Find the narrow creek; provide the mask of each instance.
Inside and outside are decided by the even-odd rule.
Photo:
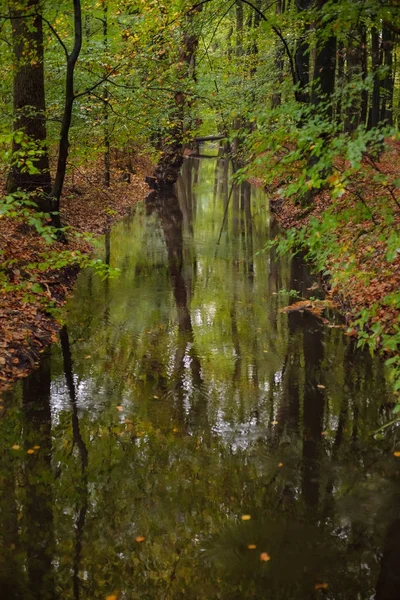
[[[0,416],[0,535],[0,598],[28,600],[142,600],[269,599],[394,600],[400,598],[400,486],[395,434],[370,435],[390,419],[393,400],[381,361],[355,349],[355,343],[340,330],[307,313],[281,311],[297,291],[305,298],[316,294],[314,280],[300,259],[259,252],[277,228],[262,192],[244,184],[230,193],[229,164],[225,160],[187,158],[175,194],[151,194],[129,219],[115,226],[105,239],[102,256],[122,273],[117,279],[103,281],[86,271],[79,276],[59,342],[47,351],[37,371],[3,395]]]

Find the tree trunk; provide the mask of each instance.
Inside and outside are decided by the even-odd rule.
[[[161,186],[165,184],[169,185],[176,183],[183,161],[184,136],[190,126],[190,118],[187,114],[192,104],[184,90],[185,85],[187,81],[196,81],[196,64],[195,59],[199,41],[198,33],[195,29],[195,23],[196,15],[203,10],[200,4],[196,9],[186,13],[182,43],[180,48],[177,78],[177,90],[173,97],[173,105],[170,110],[170,119],[171,125],[160,143],[162,153],[154,173],[156,179]],[[193,8],[197,4],[192,0]]]
[[[13,84],[14,126],[14,132],[22,132],[24,136],[22,141],[13,141],[13,154],[22,153],[21,159],[11,167],[7,183],[7,190],[11,193],[19,189],[29,192],[35,192],[35,199],[39,210],[46,212],[50,211],[50,203],[48,197],[51,187],[51,182],[46,140],[45,92],[44,81],[43,48],[43,32],[41,14],[41,0],[25,0],[25,3],[10,1],[9,6],[11,21],[15,72]],[[39,153],[33,162],[36,172],[31,174],[23,163],[24,144],[30,142]]]
[[[69,132],[71,124],[73,104],[75,99],[74,86],[74,72],[76,63],[79,56],[82,44],[82,24],[81,5],[80,0],[73,0],[74,10],[74,47],[67,59],[67,66],[65,96],[64,110],[60,134],[57,167],[56,175],[50,196],[52,200],[52,209],[56,214],[53,220],[54,227],[60,228],[61,224],[59,215],[60,201],[65,178],[69,148]]]
[[[314,69],[314,80],[312,94],[312,104],[317,105],[324,101],[329,100],[334,92],[335,84],[336,56],[336,37],[331,33],[317,44],[317,48],[316,53]],[[322,10],[326,0],[318,0],[317,9]],[[326,112],[328,117],[332,116],[332,106],[329,102]],[[329,23],[324,26],[330,27]],[[322,24],[321,22],[317,27]]]
[[[347,82],[355,85],[361,81],[363,64],[362,55],[362,47],[360,37],[360,31],[352,30],[348,37],[348,43],[346,51],[347,66],[346,75]],[[361,121],[361,95],[359,91],[355,92],[351,90],[350,95],[350,101],[346,113],[345,130],[348,132],[352,132],[357,128]]]
[[[377,127],[380,117],[380,83],[378,70],[380,66],[379,39],[379,32],[374,26],[371,31],[371,47],[372,69],[374,79],[373,82],[373,89],[371,101],[371,106],[369,118],[369,128]]]
[[[337,57],[337,86],[340,90],[340,94],[336,105],[336,120],[338,124],[341,124],[343,120],[342,113],[342,98],[343,90],[345,79],[345,47],[342,41],[338,44]]]
[[[380,117],[381,122],[389,125],[393,125],[393,96],[394,88],[393,63],[394,33],[384,25],[382,32],[382,41],[383,63],[386,68],[386,73],[382,83],[382,87],[383,93]]]
[[[104,183],[106,187],[110,187],[110,144],[109,115],[109,109],[108,105],[109,97],[107,82],[104,86],[103,102],[104,144],[105,149],[104,152]],[[108,6],[106,0],[102,0],[103,14],[103,36],[104,60],[106,61],[108,57]],[[106,76],[108,72],[104,71],[104,76]]]
[[[295,54],[295,62],[296,76],[299,88],[295,94],[297,102],[305,103],[309,103],[310,97],[308,87],[310,80],[310,67],[308,35],[309,35],[309,25],[307,22],[304,26],[298,42]],[[299,0],[297,6],[299,11],[305,11],[311,7],[311,0]]]
[[[281,43],[275,50],[275,56],[274,60],[276,73],[276,84],[278,88],[278,91],[274,91],[272,98],[272,107],[276,108],[281,105],[281,95],[280,88],[283,82],[284,76],[283,69],[284,71],[284,49]],[[276,0],[276,15],[282,15],[284,11],[284,0]]]

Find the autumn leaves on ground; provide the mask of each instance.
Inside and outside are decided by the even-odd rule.
[[[133,162],[133,174],[117,167],[112,169],[110,188],[105,187],[103,183],[102,165],[98,164],[81,168],[68,178],[62,204],[61,215],[63,225],[67,227],[68,245],[54,242],[49,245],[24,218],[0,217],[0,254],[3,267],[2,272],[0,310],[0,390],[5,388],[14,380],[27,374],[37,363],[44,348],[51,342],[56,340],[61,314],[57,309],[63,305],[72,287],[79,269],[78,265],[71,264],[71,258],[62,260],[66,251],[76,253],[77,263],[93,252],[93,244],[90,238],[107,231],[112,223],[130,213],[137,202],[144,199],[149,191],[144,177],[151,172],[150,161],[137,155]],[[56,268],[41,270],[44,261],[49,263],[49,258]],[[67,262],[69,266],[63,266],[63,262]]]
[[[396,324],[399,315],[394,303],[385,300],[400,289],[400,254],[394,250],[393,256],[388,257],[386,240],[390,239],[391,233],[400,229],[400,189],[398,185],[400,178],[400,141],[387,140],[387,150],[377,161],[371,164],[371,158],[366,155],[362,169],[357,177],[347,186],[343,194],[333,202],[329,190],[325,190],[316,195],[310,210],[290,202],[279,200],[273,192],[271,207],[285,229],[309,226],[313,216],[320,220],[329,207],[334,213],[339,216],[354,210],[354,205],[361,202],[366,209],[366,219],[356,219],[354,214],[342,221],[338,220],[336,224],[346,225],[335,229],[335,221],[330,223],[329,235],[333,238],[332,249],[325,262],[325,268],[331,272],[327,281],[329,293],[336,297],[348,319],[352,319],[364,308],[370,308],[377,304],[377,310],[371,322],[381,321],[385,323],[385,328],[389,330]],[[393,217],[389,220],[385,220],[385,207],[387,207],[387,196],[391,197],[394,210]],[[379,183],[372,178],[377,171],[380,175]],[[322,229],[315,233],[322,238],[326,232]]]

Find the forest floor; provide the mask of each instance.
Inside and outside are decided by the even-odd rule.
[[[49,244],[23,219],[0,216],[0,253],[2,265],[0,272],[0,390],[5,389],[15,380],[28,374],[40,359],[40,355],[49,343],[56,340],[59,327],[58,310],[65,302],[72,288],[79,270],[69,258],[68,262],[71,266],[61,267],[65,251],[76,253],[77,257],[88,256],[94,251],[89,234],[98,235],[107,231],[112,223],[129,214],[137,202],[142,200],[150,193],[144,177],[151,174],[152,166],[147,157],[135,156],[132,163],[134,174],[116,167],[111,169],[111,184],[108,188],[103,185],[102,164],[89,165],[74,171],[73,178],[70,174],[66,180],[60,213],[63,225],[73,229],[67,230],[68,245],[57,242]],[[41,270],[41,265],[50,257],[59,257],[60,268]]]
[[[325,291],[339,306],[346,319],[348,335],[372,341],[372,347],[380,347],[392,354],[398,353],[400,342],[400,251],[398,244],[400,232],[400,142],[389,141],[387,151],[373,164],[366,158],[361,171],[340,197],[333,200],[328,189],[315,194],[311,208],[296,206],[292,199],[281,199],[278,191],[283,182],[270,185],[266,190],[271,199],[270,206],[284,230],[294,228],[298,230],[306,227],[306,245],[311,259],[327,276],[322,279]],[[360,218],[360,207],[367,214],[366,218]],[[251,182],[263,186],[262,178]],[[325,218],[325,225],[315,225],[315,219],[321,224]],[[330,221],[326,220],[328,214]]]

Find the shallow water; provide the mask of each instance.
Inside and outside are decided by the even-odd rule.
[[[121,274],[120,278],[103,282],[88,271],[80,275],[59,342],[44,355],[40,369],[3,396],[0,423],[1,462],[0,466],[1,514],[0,599],[162,600],[265,599],[398,600],[400,596],[400,514],[399,459],[395,457],[397,431],[388,429],[380,439],[370,434],[390,419],[393,400],[381,362],[357,350],[341,330],[306,313],[279,311],[292,302],[295,289],[304,297],[316,296],[311,275],[300,259],[259,252],[276,230],[265,195],[246,184],[231,190],[226,161],[187,159],[175,194],[151,195],[132,217],[114,227],[100,252]]]

